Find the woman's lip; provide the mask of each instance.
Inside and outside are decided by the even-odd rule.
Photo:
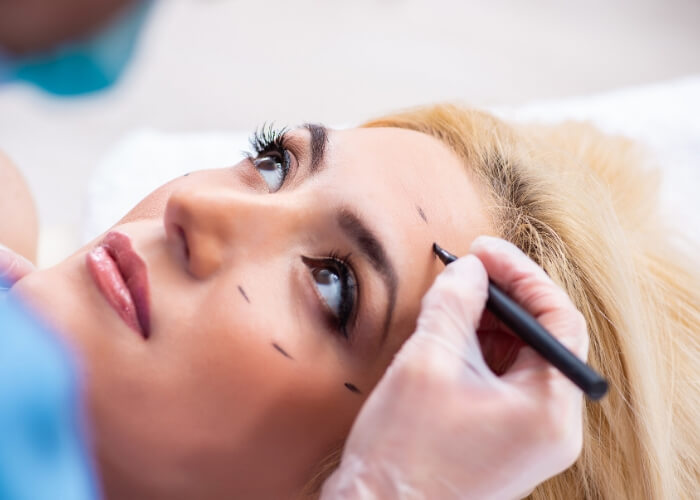
[[[147,267],[144,261],[132,248],[130,238],[121,232],[112,231],[106,235],[101,244],[86,255],[86,264],[89,272],[101,292],[108,302],[125,322],[129,326],[147,339],[150,335],[149,288]]]

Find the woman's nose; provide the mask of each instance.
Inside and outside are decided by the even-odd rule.
[[[169,244],[179,247],[184,254],[188,273],[199,279],[205,279],[219,271],[226,262],[258,256],[289,246],[289,239],[298,232],[305,211],[284,200],[279,196],[243,193],[235,190],[210,185],[181,188],[171,194],[166,205],[164,221]]]

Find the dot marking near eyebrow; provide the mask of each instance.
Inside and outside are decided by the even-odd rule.
[[[187,172],[189,173],[186,173],[182,176],[189,176],[191,172]]]
[[[250,299],[249,298],[241,286],[239,286],[237,287],[239,291],[243,297],[246,301],[246,302],[250,303]]]
[[[427,217],[426,216],[423,210],[420,206],[416,205],[416,208],[420,216],[424,221],[424,222],[428,223]]]
[[[362,392],[354,385],[348,382],[346,382],[345,384],[344,382],[345,387],[352,392],[359,394],[362,394]]]
[[[294,358],[290,355],[282,348],[277,344],[273,342],[272,345],[273,347],[283,355],[288,358],[293,360]]]

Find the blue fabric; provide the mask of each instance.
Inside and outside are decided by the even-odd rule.
[[[133,52],[136,41],[152,1],[139,1],[126,12],[113,21],[101,32],[88,39],[69,42],[47,52],[18,60],[0,59],[0,82],[15,79],[23,80],[32,83],[53,94],[63,96],[73,96],[102,90],[114,84],[122,73]]]
[[[98,498],[98,492],[88,457],[78,397],[77,379],[70,357],[54,335],[34,317],[25,306],[14,300],[0,298],[0,500],[93,500]]]

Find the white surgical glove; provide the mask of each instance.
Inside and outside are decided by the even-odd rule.
[[[582,448],[582,392],[528,346],[521,348],[513,365],[501,376],[494,375],[484,361],[476,334],[487,296],[487,275],[576,355],[585,361],[588,348],[588,337],[584,319],[565,293],[550,280],[546,273],[512,244],[498,238],[478,237],[468,255],[447,266],[424,297],[416,331],[404,345],[362,408],[349,435],[339,467],[324,484],[321,499],[514,499],[526,496],[540,483],[564,470],[574,463]]]

